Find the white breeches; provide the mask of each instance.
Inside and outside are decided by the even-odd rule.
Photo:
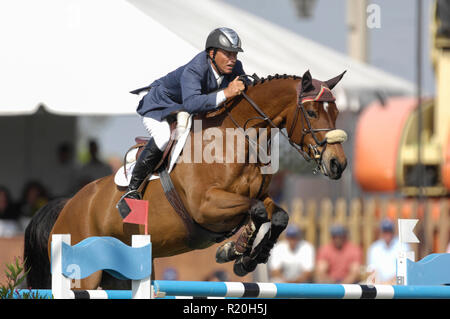
[[[144,126],[149,134],[154,140],[156,145],[162,152],[166,147],[170,139],[171,132],[170,131],[170,126],[166,120],[160,121],[147,117],[142,117]]]

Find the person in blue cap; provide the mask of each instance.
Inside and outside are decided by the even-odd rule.
[[[272,250],[268,264],[270,276],[273,282],[279,282],[300,283],[311,282],[315,261],[315,250],[312,244],[303,239],[302,233],[299,227],[294,224],[289,224],[285,231],[285,239],[277,243]]]
[[[387,284],[391,285],[396,283],[396,262],[397,256],[400,251],[406,251],[410,250],[407,243],[402,244],[395,235],[395,226],[392,220],[386,218],[380,222],[379,231],[379,239],[370,245],[367,254],[367,272],[369,273],[368,280],[374,284]]]

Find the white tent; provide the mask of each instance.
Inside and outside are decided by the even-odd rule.
[[[41,103],[52,113],[68,115],[73,114],[134,114],[138,99],[128,91],[148,84],[153,80],[165,74],[172,69],[187,62],[197,53],[197,49],[143,13],[132,5],[122,0],[39,0],[6,0],[0,2],[0,37],[1,41],[0,60],[0,115],[30,114],[35,112]]]
[[[5,152],[14,156],[0,156],[0,166],[6,169],[0,170],[0,184],[8,187],[17,200],[26,181],[38,180],[52,192],[55,188],[51,181],[55,179],[56,148],[61,142],[79,143],[84,132],[79,115],[100,115],[135,114],[139,98],[128,91],[144,86],[172,69],[189,61],[198,50],[132,5],[122,0],[0,0],[0,144]],[[100,122],[95,125],[95,132],[92,136],[97,137],[102,128],[101,121],[109,117],[95,116]],[[131,128],[122,126],[114,133],[126,136]],[[126,149],[127,144],[121,146]],[[132,137],[127,141],[132,142]]]
[[[360,107],[361,100],[373,95],[374,91],[381,91],[387,94],[409,94],[413,92],[413,84],[356,61],[274,24],[219,1],[209,0],[91,0],[5,0],[0,2],[0,36],[2,49],[0,53],[0,115],[33,114],[41,103],[52,113],[67,115],[116,114],[135,114],[138,99],[128,91],[143,86],[190,60],[198,52],[204,49],[204,42],[209,31],[216,27],[225,25],[235,29],[241,35],[245,52],[239,56],[248,72],[264,76],[277,73],[283,73],[300,75],[309,68],[314,77],[323,80],[333,77],[346,69],[347,73],[336,92],[340,107],[356,110]]]

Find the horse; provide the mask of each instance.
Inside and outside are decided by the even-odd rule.
[[[152,258],[168,257],[197,249],[203,249],[232,236],[241,228],[241,233],[236,241],[227,242],[218,248],[215,260],[220,263],[235,261],[234,272],[241,276],[253,271],[258,263],[266,263],[272,247],[288,224],[289,216],[269,195],[269,186],[273,172],[263,171],[267,164],[258,160],[251,162],[247,159],[253,142],[262,139],[262,134],[257,133],[255,139],[245,138],[245,161],[237,161],[238,152],[227,155],[214,151],[215,161],[179,161],[171,172],[170,177],[182,203],[189,214],[190,225],[181,218],[166,197],[161,183],[157,180],[149,181],[142,198],[148,201],[148,229],[152,242]],[[201,120],[202,126],[200,132],[191,131],[188,139],[192,151],[195,145],[196,133],[206,134],[214,129],[216,133],[234,129],[242,133],[252,123],[251,128],[264,129],[268,137],[276,130],[287,138],[292,146],[308,161],[314,161],[320,171],[331,179],[339,179],[348,163],[342,146],[346,133],[335,128],[338,110],[331,91],[346,72],[327,81],[314,80],[308,70],[302,76],[278,75],[259,78],[255,75],[252,81],[246,81],[246,90],[212,113],[195,115],[193,120]],[[144,225],[124,223],[115,205],[125,190],[115,185],[113,175],[93,181],[83,187],[71,198],[54,200],[37,212],[26,229],[24,255],[28,286],[34,288],[48,288],[50,284],[50,243],[52,234],[71,234],[73,245],[91,236],[112,236],[130,245],[132,234],[144,233]],[[99,271],[81,280],[78,289],[95,289],[100,286],[105,289],[121,287],[106,278],[106,272]],[[266,223],[270,226],[257,244],[255,238],[260,226]],[[200,143],[204,147],[211,147],[204,138]],[[237,146],[223,143],[223,149],[232,148]],[[182,155],[187,151],[187,143]]]

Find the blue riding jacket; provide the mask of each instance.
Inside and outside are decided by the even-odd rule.
[[[245,74],[241,63],[238,59],[231,74],[225,75],[219,88],[207,54],[204,50],[196,55],[191,61],[152,83],[150,91],[142,98],[137,109],[137,113],[145,117],[150,117],[160,121],[169,115],[182,110],[192,114],[213,111],[216,107],[216,96],[218,91],[227,87],[230,82],[237,76]]]

